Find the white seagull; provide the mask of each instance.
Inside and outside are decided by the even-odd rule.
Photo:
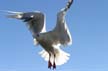
[[[36,45],[39,44],[43,47],[43,50],[39,53],[47,62],[48,60],[48,68],[52,69],[51,68],[52,66],[54,70],[56,67],[56,65],[61,65],[67,62],[68,59],[69,61],[69,56],[70,56],[69,54],[60,49],[60,47],[64,45],[68,45],[72,44],[72,38],[69,31],[68,26],[67,26],[65,18],[67,10],[68,10],[73,2],[73,0],[69,0],[65,8],[61,9],[57,14],[57,20],[55,28],[53,30],[46,32],[46,24],[45,20],[46,22],[45,15],[41,12],[20,12],[6,11],[11,14],[8,15],[9,18],[13,18],[23,20],[24,22],[28,22],[26,23],[28,27],[32,34],[34,41],[34,42]]]

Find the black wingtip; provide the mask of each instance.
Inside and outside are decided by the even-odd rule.
[[[68,11],[66,10],[70,9],[71,5],[73,4],[73,0],[69,0],[64,10],[64,11]]]

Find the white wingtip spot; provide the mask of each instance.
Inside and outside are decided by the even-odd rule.
[[[22,17],[22,15],[18,14],[16,18],[21,19]]]
[[[9,15],[6,17],[10,18],[21,19],[22,17],[22,15],[20,14],[17,14],[13,15]]]

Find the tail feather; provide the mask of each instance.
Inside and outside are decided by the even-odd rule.
[[[48,52],[47,52],[44,50],[43,50],[40,52],[38,53],[42,56],[41,57],[45,59],[45,61],[48,61],[49,60],[49,56]]]
[[[69,60],[69,56],[71,56],[69,54],[60,49],[58,49],[58,54],[57,52],[55,61],[56,65],[61,65],[65,63]]]
[[[71,56],[69,54],[60,49],[57,49],[56,54],[55,61],[56,65],[61,65],[65,63],[69,60],[69,56]],[[44,50],[43,50],[38,54],[42,55],[40,56],[46,60],[44,61],[48,61],[49,59],[49,54]],[[51,56],[50,60],[53,65],[54,59],[54,55],[51,55]]]

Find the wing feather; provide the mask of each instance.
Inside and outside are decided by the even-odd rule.
[[[72,43],[72,38],[69,30],[67,25],[65,17],[66,15],[67,9],[68,11],[71,6],[73,2],[73,0],[69,0],[65,8],[61,9],[60,12],[57,13],[57,21],[56,26],[54,30],[56,34],[59,34],[58,37],[57,37],[59,42],[63,45],[71,45]]]
[[[46,32],[46,28],[45,24],[46,26],[45,22],[46,18],[45,20],[45,15],[43,13],[39,12],[31,12],[21,13],[23,12],[19,13],[15,12],[11,15],[8,15],[9,18],[14,18],[22,20],[25,22],[26,22],[27,27],[28,27],[31,32],[34,39],[34,44],[38,44],[38,43],[35,37],[36,35],[36,34],[44,32]]]

